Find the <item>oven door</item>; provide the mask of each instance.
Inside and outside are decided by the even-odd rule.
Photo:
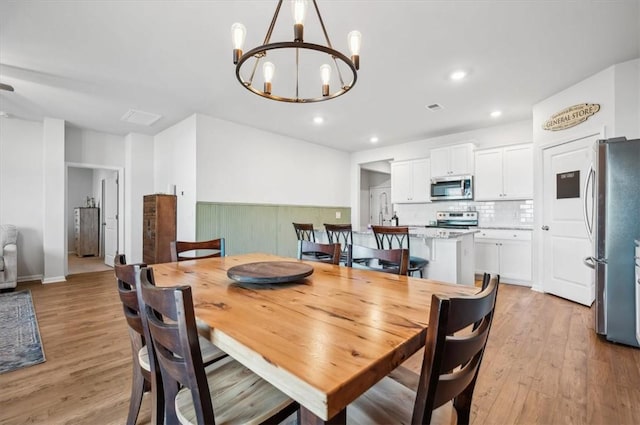
[[[457,177],[437,178],[431,180],[431,200],[445,200],[468,199],[473,199],[472,183],[472,179],[469,175],[464,177],[458,176]]]

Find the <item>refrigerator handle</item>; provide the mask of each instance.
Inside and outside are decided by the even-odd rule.
[[[588,210],[588,200],[587,196],[589,193],[589,187],[591,187],[591,198],[594,202],[593,186],[594,182],[595,171],[593,168],[593,164],[591,164],[586,178],[585,178],[583,198],[584,203],[583,208],[584,222],[588,237],[590,241],[593,241],[593,206],[591,217],[589,217]]]

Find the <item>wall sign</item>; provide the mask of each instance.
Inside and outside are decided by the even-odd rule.
[[[556,199],[580,198],[580,170],[570,172],[558,173],[556,176]]]
[[[545,130],[555,131],[562,130],[573,127],[585,121],[600,110],[600,104],[595,104],[585,103],[571,106],[553,115],[543,124],[542,128]]]

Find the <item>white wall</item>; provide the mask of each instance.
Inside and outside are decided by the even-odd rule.
[[[66,222],[65,218],[66,204],[66,169],[64,164],[65,146],[65,124],[63,120],[51,118],[45,118],[43,124],[43,191],[44,195],[43,212],[43,234],[44,272],[43,283],[51,283],[65,280],[67,260]]]
[[[66,126],[65,133],[65,162],[114,167],[124,167],[124,137],[116,135],[70,126]]]
[[[612,66],[552,96],[533,106],[534,178],[534,223],[533,246],[533,289],[542,290],[543,263],[541,227],[544,207],[543,200],[543,148],[548,147],[594,134],[607,138],[624,136],[630,139],[640,137],[640,88],[640,58]],[[601,110],[586,121],[570,129],[559,131],[547,131],[542,128],[543,123],[552,115],[568,107],[580,103],[599,103]]]
[[[18,280],[34,280],[42,278],[44,267],[43,238],[43,218],[42,213],[44,200],[43,185],[43,123],[28,121],[15,118],[0,118],[0,224],[15,224],[18,229]]]
[[[145,135],[130,133],[125,138],[125,163],[124,176],[121,176],[120,187],[124,187],[125,198],[124,213],[125,234],[124,241],[124,252],[129,263],[142,262],[142,234],[143,212],[143,196],[153,193],[153,184],[154,145],[153,137]]]
[[[345,152],[259,130],[203,115],[197,114],[197,201],[238,202],[322,206],[350,206],[349,177],[349,154]]]
[[[165,130],[154,137],[154,193],[171,193],[170,186],[175,185],[177,197],[177,240],[195,240],[196,177],[196,115],[192,116]]]
[[[362,203],[360,192],[361,164],[385,160],[404,160],[429,157],[431,149],[439,147],[469,142],[473,142],[477,148],[494,147],[520,143],[530,143],[532,139],[531,122],[527,120],[519,122],[476,130],[452,134],[385,147],[376,148],[352,153],[350,163],[351,199],[355,201],[352,204],[352,222],[355,228],[367,225],[361,221],[360,211]]]
[[[67,171],[67,186],[68,190],[67,195],[67,250],[70,254],[75,252],[74,207],[86,207],[86,200],[87,196],[94,196],[93,187],[93,169],[69,167]]]
[[[640,88],[640,58],[614,66],[615,113],[614,136],[625,136],[629,139],[640,137],[640,96],[639,92]]]
[[[62,120],[46,118],[47,130],[42,122],[32,122],[14,118],[0,118],[0,223],[16,224],[19,230],[18,281],[43,279],[44,283],[64,280],[66,257],[69,247],[67,213],[71,196],[65,180],[66,173],[70,167],[91,168],[100,168],[120,171],[125,161],[124,137],[65,126]],[[120,215],[124,216],[124,196],[120,195]],[[120,242],[124,243],[124,233],[120,233]],[[86,197],[89,193],[82,193],[82,199]],[[65,163],[70,166],[65,173]],[[135,163],[145,164],[143,160]],[[94,196],[99,197],[99,190]]]

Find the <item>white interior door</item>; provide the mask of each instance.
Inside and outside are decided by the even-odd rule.
[[[544,291],[588,306],[594,301],[595,293],[593,270],[584,265],[583,259],[593,254],[592,243],[587,233],[585,222],[585,195],[587,203],[591,201],[590,189],[586,187],[592,164],[594,145],[599,135],[593,135],[560,145],[544,149],[543,156],[543,251],[543,285]]]
[[[103,180],[103,190],[104,196],[103,215],[104,249],[104,258],[105,264],[113,267],[118,245],[118,184],[117,173],[114,172],[112,177]]]

